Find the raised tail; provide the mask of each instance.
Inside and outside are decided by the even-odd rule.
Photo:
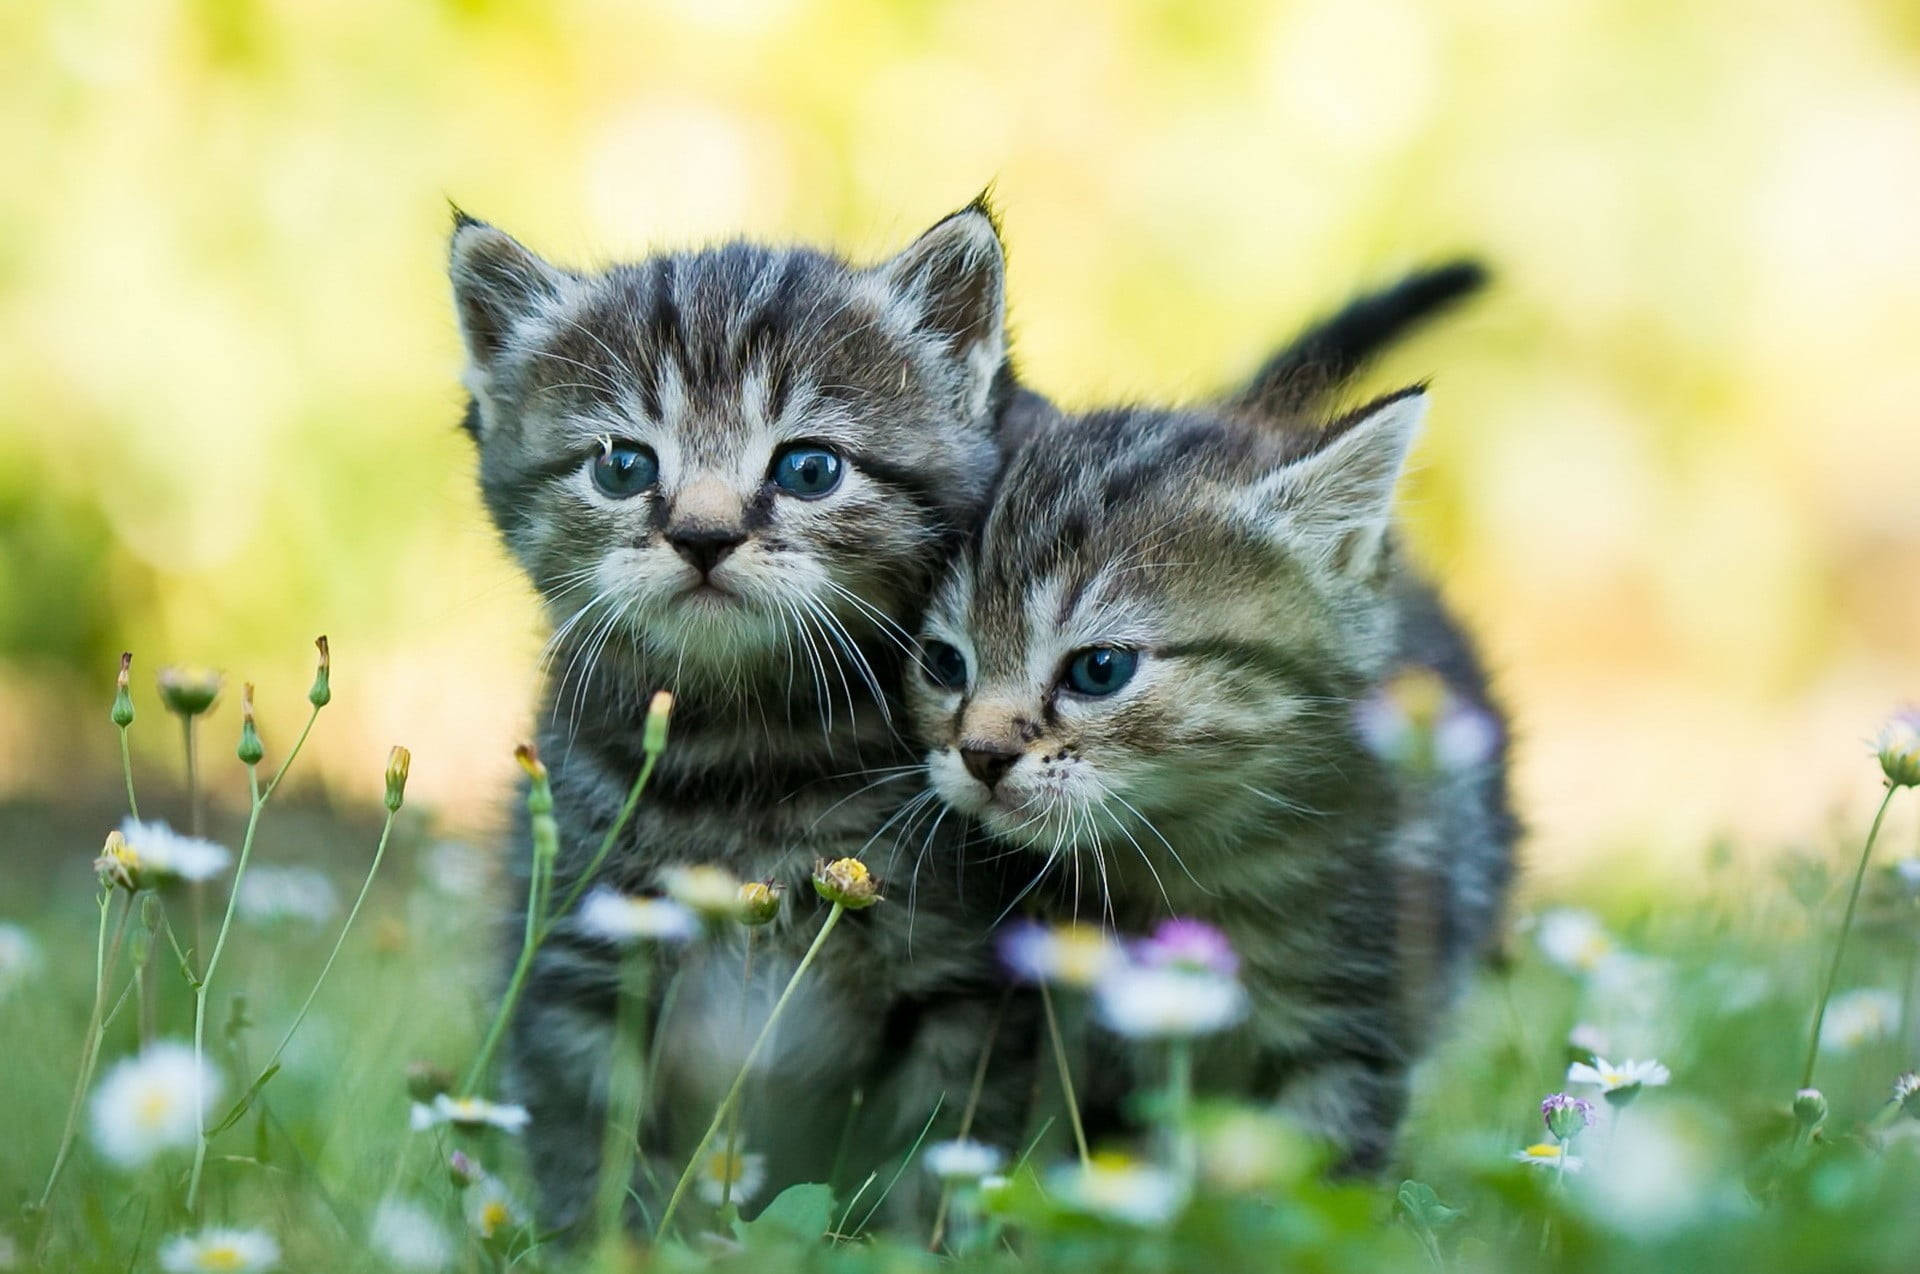
[[[1311,406],[1344,384],[1372,359],[1410,331],[1485,286],[1490,275],[1479,261],[1463,259],[1416,271],[1381,289],[1358,296],[1333,314],[1311,325],[1268,359],[1256,374],[1227,400],[1229,406],[1267,416],[1291,415]]]

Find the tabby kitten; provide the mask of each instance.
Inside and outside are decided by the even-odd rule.
[[[507,548],[539,590],[555,627],[538,741],[550,768],[562,841],[555,896],[564,897],[612,824],[639,766],[645,702],[663,686],[677,696],[671,742],[600,880],[623,891],[648,891],[673,866],[711,863],[787,886],[783,917],[757,937],[750,1013],[743,1024],[740,946],[695,944],[654,988],[660,1058],[644,1128],[671,1181],[697,1139],[825,911],[806,881],[815,859],[870,854],[884,878],[906,781],[916,758],[889,713],[925,596],[961,533],[975,521],[998,467],[995,419],[1045,409],[1017,395],[1005,364],[1002,248],[988,211],[979,203],[944,219],[893,259],[867,269],[807,248],[776,249],[740,242],[583,272],[553,266],[498,229],[460,215],[452,237],[450,275],[466,354],[482,494]],[[1005,906],[988,869],[968,869],[962,895],[949,840],[928,838],[913,897],[848,915],[788,1011],[747,1096],[741,1145],[766,1159],[768,1198],[788,1183],[827,1180],[856,1093],[865,1097],[848,1167],[859,1172],[909,1141],[945,1092],[957,1111],[1003,996],[985,943],[990,920]],[[538,957],[509,1039],[509,1088],[533,1115],[527,1134],[544,1229],[573,1226],[594,1194],[619,954],[564,917]],[[994,1124],[991,1095],[978,1119]]]
[[[1253,1011],[1203,1057],[1201,1077],[1216,1088],[1275,1101],[1332,1141],[1345,1169],[1371,1171],[1385,1164],[1404,1104],[1408,1069],[1471,960],[1489,944],[1508,885],[1516,827],[1507,802],[1503,732],[1487,761],[1420,783],[1382,764],[1358,737],[1354,710],[1393,673],[1411,664],[1435,669],[1457,695],[1493,715],[1484,678],[1466,636],[1398,549],[1390,518],[1394,485],[1428,402],[1423,388],[1401,390],[1318,429],[1293,413],[1351,368],[1336,361],[1317,384],[1285,373],[1300,360],[1279,359],[1245,391],[1217,410],[1103,410],[1037,430],[1011,458],[983,527],[937,592],[923,630],[921,669],[908,694],[935,791],[1002,841],[1034,851],[1043,908],[1058,917],[1096,913],[1123,931],[1142,931],[1169,914],[1201,917],[1223,928],[1239,952]],[[1092,1062],[1089,1118],[1111,1123],[1126,1087],[1124,1058]]]

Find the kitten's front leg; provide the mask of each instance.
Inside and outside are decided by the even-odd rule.
[[[1332,1057],[1314,1061],[1292,1060],[1275,1101],[1276,1108],[1302,1125],[1307,1131],[1328,1141],[1335,1150],[1334,1173],[1339,1176],[1368,1176],[1382,1171],[1389,1164],[1408,1095],[1408,1069],[1403,1060],[1386,1057]]]
[[[608,1061],[613,1039],[614,986],[610,976],[594,976],[566,953],[549,949],[536,958],[522,1002],[508,1031],[508,1091],[532,1116],[523,1137],[538,1194],[537,1211],[541,1231],[566,1231],[571,1238],[588,1217],[596,1189],[604,1128]]]

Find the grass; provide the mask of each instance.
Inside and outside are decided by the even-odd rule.
[[[218,1224],[270,1234],[288,1271],[725,1269],[1058,1271],[1528,1269],[1631,1271],[1906,1269],[1920,1246],[1920,1121],[1893,1096],[1897,1078],[1916,1064],[1913,973],[1920,950],[1920,877],[1883,865],[1897,854],[1861,855],[1864,826],[1824,858],[1787,860],[1767,874],[1720,867],[1695,895],[1653,901],[1604,917],[1559,904],[1518,916],[1510,958],[1478,979],[1419,1078],[1397,1165],[1378,1183],[1327,1182],[1318,1151],[1260,1112],[1200,1101],[1156,1104],[1183,1113],[1155,1156],[1076,1163],[1063,1137],[1011,1167],[1006,1185],[948,1188],[937,1255],[926,1232],[855,1232],[889,1182],[793,1188],[745,1222],[705,1205],[682,1210],[673,1238],[559,1249],[525,1223],[528,1186],[508,1133],[409,1128],[409,1064],[478,1072],[503,965],[501,903],[481,850],[433,842],[418,810],[381,825],[373,799],[361,822],[257,805],[248,819],[255,864],[319,863],[333,875],[340,898],[356,898],[380,844],[385,858],[342,942],[343,906],[327,924],[234,911],[216,978],[196,990],[151,903],[109,896],[108,925],[127,913],[130,936],[107,972],[97,1094],[140,1045],[144,1018],[156,1038],[190,1040],[200,1005],[206,1055],[225,1081],[207,1110],[199,1171],[192,1139],[133,1167],[112,1163],[95,1142],[90,1108],[45,1212],[33,1208],[58,1153],[95,1000],[101,914],[79,871],[95,846],[71,844],[72,869],[10,884],[0,945],[0,1038],[7,1041],[0,1097],[0,1267],[107,1273],[160,1268],[170,1238]],[[1524,1146],[1553,1143],[1539,1108],[1593,1052],[1662,1061],[1672,1081],[1609,1100],[1587,1087],[1599,1118],[1545,1167],[1514,1160]],[[1820,1099],[1795,1100],[1824,985],[1838,985],[1815,1062]],[[0,853],[43,831],[37,821],[0,811]],[[154,950],[152,1003],[142,1006],[130,974],[143,952]],[[458,1149],[486,1178],[462,1185],[448,1163]],[[183,896],[162,890],[168,920],[187,914]],[[227,900],[215,889],[206,911],[221,917]],[[414,1263],[394,1244],[411,1234]]]

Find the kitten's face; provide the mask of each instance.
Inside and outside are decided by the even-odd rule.
[[[552,267],[491,226],[465,222],[454,232],[452,271],[475,404],[469,423],[480,443],[483,494],[507,544],[546,598],[560,641],[595,656],[611,642],[673,660],[676,674],[732,680],[757,665],[861,669],[848,647],[915,613],[948,542],[970,520],[998,465],[991,434],[993,383],[1003,361],[1001,255],[987,215],[972,208],[943,221],[895,260],[865,271],[818,253],[735,244],[581,275]]]
[[[1312,776],[1349,747],[1348,706],[1386,656],[1385,537],[1392,484],[1424,402],[1418,394],[1396,397],[1315,437],[1264,433],[1222,416],[1134,411],[1081,418],[1027,443],[1010,464],[981,533],[939,588],[924,624],[919,674],[909,679],[909,699],[937,794],[999,836],[1052,856],[1105,847],[1164,871],[1174,855],[1160,835],[1177,820],[1184,845],[1205,844],[1207,828],[1226,836],[1233,810],[1298,803]]]

